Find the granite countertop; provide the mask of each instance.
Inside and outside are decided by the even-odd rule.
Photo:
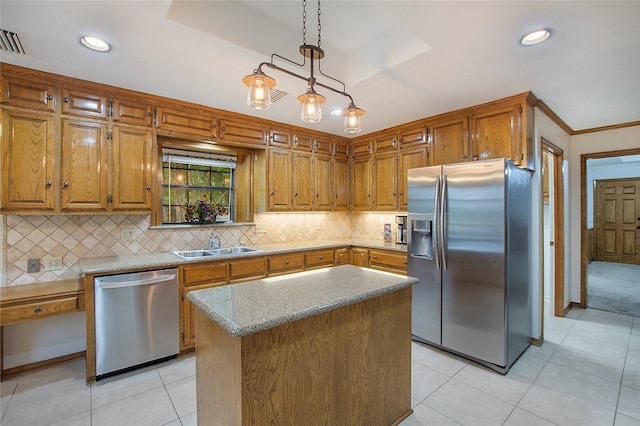
[[[369,299],[407,287],[418,282],[416,278],[393,274],[350,265],[344,265],[294,274],[189,292],[187,296],[191,302],[232,336],[239,337],[251,334],[311,316]]]
[[[128,271],[170,268],[189,263],[208,262],[243,257],[252,257],[289,252],[314,250],[326,248],[327,249],[353,245],[370,248],[378,248],[402,252],[406,252],[406,245],[393,243],[386,243],[381,240],[357,239],[340,239],[334,240],[299,241],[264,245],[251,245],[261,251],[247,253],[187,259],[180,258],[170,252],[165,252],[101,258],[85,259],[79,262],[78,266],[80,274],[103,274],[120,273]]]

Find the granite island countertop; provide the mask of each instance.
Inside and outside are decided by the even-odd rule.
[[[305,241],[288,242],[260,245],[250,245],[260,250],[256,252],[189,259],[182,259],[169,252],[150,253],[133,255],[82,259],[77,266],[80,277],[86,274],[111,274],[139,270],[161,269],[175,267],[183,264],[215,261],[241,257],[251,257],[290,252],[349,246],[358,246],[370,248],[378,248],[406,253],[406,245],[393,243],[386,243],[380,240],[358,239],[345,238],[345,239]]]
[[[344,265],[230,285],[188,292],[188,299],[229,334],[235,337],[240,337],[261,331],[399,290],[417,283],[419,279],[350,265]]]

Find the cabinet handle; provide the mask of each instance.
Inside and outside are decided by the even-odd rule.
[[[289,263],[289,262],[287,259],[285,262],[285,265],[288,265]]]
[[[406,265],[407,263],[407,261],[402,262]]]
[[[63,97],[63,101],[66,103],[69,103],[70,102],[70,98],[66,97],[64,99]]]
[[[321,256],[320,255],[319,260],[323,260],[323,256]]]
[[[298,137],[296,137],[294,141],[294,143],[297,147],[299,143]]]
[[[317,193],[316,195],[317,199],[319,197],[319,193]]]
[[[37,313],[41,312],[41,308],[40,307],[36,307],[35,309],[34,307],[34,312]]]
[[[54,96],[50,94],[49,94],[45,96],[45,99],[48,100],[53,100]]]
[[[51,181],[47,181],[45,185],[47,186],[45,187],[50,187],[52,186],[52,182]]]
[[[466,159],[469,157],[467,155],[463,155],[462,158],[462,159]]]
[[[397,142],[395,138],[393,139],[392,140],[392,146],[395,147],[396,147]]]
[[[66,188],[70,185],[69,184],[68,182],[64,182],[63,185],[64,188]]]
[[[376,259],[377,259],[377,256],[374,255],[373,258]]]
[[[275,193],[276,192],[271,192],[272,197]]]
[[[297,197],[298,195],[297,191],[294,195],[295,196]]]
[[[146,188],[149,192],[151,190],[151,186],[146,186]]]
[[[399,192],[399,196],[400,194],[402,197],[403,193],[404,192]]]
[[[151,117],[152,113],[151,115],[151,112],[147,112],[146,115],[146,117]]]
[[[394,196],[396,196],[396,193],[394,192],[391,194]]]
[[[215,129],[217,126],[214,124],[212,124],[212,129]],[[225,128],[221,129],[224,130],[224,129]]]

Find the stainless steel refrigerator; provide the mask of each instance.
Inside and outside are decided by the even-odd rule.
[[[408,275],[418,278],[421,282],[413,287],[412,326],[412,338],[447,350],[474,360],[502,373],[506,373],[515,360],[529,346],[531,325],[529,229],[531,205],[531,172],[515,166],[511,160],[495,159],[412,169],[408,169]]]

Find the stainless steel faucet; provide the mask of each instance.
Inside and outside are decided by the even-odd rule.
[[[220,237],[211,233],[211,235],[209,239],[209,249],[220,248],[221,248],[221,241]],[[217,243],[217,248],[216,245],[216,241]]]

